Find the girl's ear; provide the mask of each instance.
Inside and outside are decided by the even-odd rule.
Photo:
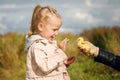
[[[43,31],[43,23],[39,22],[41,23],[38,23],[38,27],[37,25],[38,28],[38,31],[41,31],[39,32]]]

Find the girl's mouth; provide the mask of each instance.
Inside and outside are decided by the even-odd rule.
[[[56,36],[51,36],[52,39],[56,38],[54,37]]]

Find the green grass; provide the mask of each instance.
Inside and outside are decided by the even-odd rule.
[[[94,28],[90,30],[86,30],[81,33],[78,35],[77,35],[70,33],[60,33],[56,39],[59,41],[57,42],[59,42],[65,38],[68,38],[69,40],[67,47],[66,53],[68,56],[72,56],[72,55],[76,56],[76,59],[74,63],[69,66],[68,71],[71,78],[71,80],[120,80],[120,72],[117,71],[107,66],[100,63],[94,62],[92,57],[88,57],[83,55],[77,48],[77,44],[76,41],[77,37],[81,36],[85,38],[85,40],[89,40],[91,42],[95,45],[104,49],[112,52],[118,55],[120,55],[120,27],[114,27],[110,28],[102,27],[97,27],[99,28]],[[0,80],[25,80],[26,66],[26,55],[24,52],[25,40],[25,36],[24,34],[12,33],[8,33],[4,35],[0,35]]]

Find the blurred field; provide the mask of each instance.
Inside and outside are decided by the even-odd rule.
[[[77,50],[77,45],[76,41],[77,37],[81,36],[85,38],[85,40],[89,40],[91,42],[95,45],[109,51],[114,53],[118,55],[120,55],[120,28],[119,26],[115,26],[110,28],[106,27],[102,27],[94,28],[90,30],[85,30],[81,33],[77,34],[67,33],[60,33],[56,39],[58,40],[58,42],[67,37],[69,40],[67,47],[66,54],[69,56],[75,55],[76,56],[76,60],[73,64],[69,66],[68,70],[71,77],[71,80],[120,80],[120,72],[117,71],[109,67],[99,63],[95,62],[94,62],[92,57],[87,57],[80,53],[78,49]],[[12,33],[7,33],[4,35],[0,35],[0,80],[25,80],[26,66],[26,55],[24,52],[25,40],[25,36],[24,34]]]

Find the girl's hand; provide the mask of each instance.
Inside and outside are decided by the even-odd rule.
[[[66,38],[60,42],[58,46],[60,46],[58,47],[64,51],[66,50],[66,45],[69,40]]]
[[[75,56],[70,56],[72,57],[68,57],[64,62],[64,64],[67,66],[65,67],[69,67],[69,65],[75,61]]]

